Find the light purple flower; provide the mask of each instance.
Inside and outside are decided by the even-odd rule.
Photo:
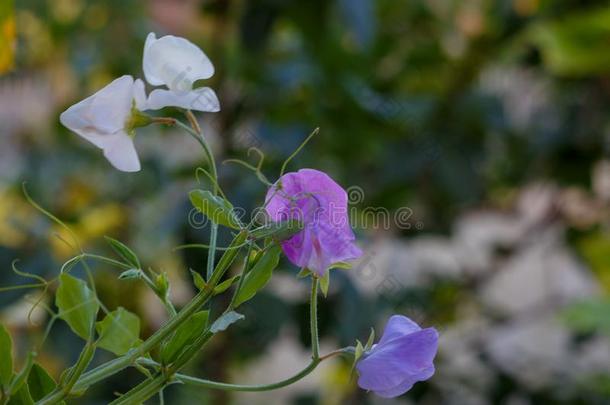
[[[268,191],[266,198],[266,210],[273,221],[279,221],[291,219],[298,219],[303,222],[304,229],[290,238],[282,242],[282,249],[290,261],[297,266],[308,269],[320,277],[334,264],[355,259],[361,256],[362,252],[354,243],[355,237],[349,223],[346,192],[326,174],[320,171],[312,169],[302,169],[297,172],[288,173],[282,176]]]
[[[391,398],[399,396],[408,391],[416,382],[427,380],[433,375],[435,370],[433,362],[438,346],[438,332],[433,328],[422,329],[407,317],[399,315],[393,315],[388,321],[381,340],[363,355],[362,359],[357,362],[356,368],[359,374],[358,384],[361,388],[372,391],[383,398]]]

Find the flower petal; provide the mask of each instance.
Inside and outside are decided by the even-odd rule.
[[[285,174],[268,192],[266,198],[266,210],[273,221],[280,221],[290,219],[298,219],[304,222],[305,229],[282,243],[283,250],[291,262],[300,267],[306,267],[322,277],[331,265],[338,262],[356,259],[362,255],[362,251],[356,246],[354,234],[350,227],[347,209],[347,194],[339,185],[326,174],[320,171],[312,169],[302,169],[297,172]]]
[[[357,369],[360,375],[358,385],[362,388],[375,391],[387,391],[395,388],[409,378],[420,381],[430,377],[430,369],[433,365],[433,360],[436,354],[438,345],[438,332],[433,328],[427,328],[411,334],[391,340],[387,343],[377,345],[361,360],[357,364]]]
[[[214,68],[210,60],[201,49],[186,39],[169,35],[156,39],[155,33],[150,33],[146,40],[143,59],[143,68],[146,79],[151,85],[160,85],[165,84],[169,89],[187,91],[191,89],[194,82],[200,79],[206,79],[214,75]]]
[[[78,133],[82,136],[86,132],[95,132],[99,134],[112,134],[122,129],[131,110],[131,105],[133,98],[133,77],[126,75],[115,80],[91,96],[70,107],[60,115],[60,120],[62,124],[71,130]]]
[[[378,344],[384,344],[389,341],[395,338],[410,334],[418,331],[422,329],[417,324],[407,317],[402,315],[393,315],[388,321],[386,325],[382,336]]]
[[[409,377],[394,387],[386,390],[379,391],[375,391],[375,394],[381,397],[386,398],[392,398],[397,397],[405,393],[410,390],[415,383],[419,381],[424,381],[430,378],[434,374],[435,370],[434,366],[432,366],[427,369],[423,371],[417,378]]]
[[[153,90],[150,94],[147,103],[148,109],[157,110],[169,106],[171,106],[198,111],[211,112],[216,112],[220,110],[219,101],[214,91],[210,88],[206,87],[202,87],[188,92],[183,92],[160,89]]]
[[[111,136],[109,141],[104,148],[104,155],[113,166],[119,170],[126,172],[138,172],[141,168],[140,163],[133,140],[130,136],[123,132],[120,132]]]

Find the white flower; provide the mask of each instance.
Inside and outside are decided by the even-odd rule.
[[[214,73],[214,68],[209,59],[201,49],[186,39],[169,35],[157,39],[155,33],[149,33],[145,45],[143,59],[143,68],[146,79],[151,85],[158,86],[165,85],[170,90],[160,89],[153,90],[149,96],[148,103],[149,108],[154,110],[163,108],[167,106],[174,106],[192,110],[213,112],[220,111],[219,101],[214,91],[210,88],[204,87],[193,90],[194,81],[210,78]]]
[[[91,96],[72,106],[60,115],[60,121],[65,126],[103,150],[104,155],[115,168],[127,172],[135,172],[141,170],[140,162],[133,141],[132,124],[133,114],[146,109],[147,105],[143,82],[138,79],[134,81],[133,76],[125,75],[115,80]]]

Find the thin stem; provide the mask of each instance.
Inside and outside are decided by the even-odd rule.
[[[313,360],[319,360],[319,340],[318,333],[317,310],[317,300],[318,284],[319,282],[317,278],[312,276],[312,282],[310,302],[310,324],[311,334],[312,356]]]
[[[176,374],[175,378],[177,381],[199,387],[217,389],[231,391],[250,391],[254,392],[259,391],[268,391],[288,386],[310,374],[319,364],[321,360],[312,360],[308,366],[293,376],[275,383],[262,385],[251,385],[231,384],[212,381],[180,374]]]
[[[192,128],[178,120],[176,120],[174,124],[185,130],[203,147],[204,151],[209,162],[212,176],[216,179],[218,178],[216,164],[213,155],[209,146],[202,134],[197,132]],[[215,194],[217,190],[216,184],[213,189]]]
[[[218,224],[212,222],[210,230],[210,244],[208,252],[207,261],[206,273],[208,282],[211,278],[214,270],[214,262],[216,250],[217,237],[218,229]]]
[[[235,308],[237,297],[243,285],[245,277],[249,267],[251,253],[252,251],[252,243],[248,243],[248,248],[246,254],[244,265],[236,288],[231,299],[230,303],[225,312],[231,311]]]

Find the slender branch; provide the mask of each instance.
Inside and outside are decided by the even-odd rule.
[[[317,305],[318,283],[319,283],[318,278],[312,276],[312,282],[310,302],[310,324],[311,334],[312,356],[313,360],[319,360],[319,340],[318,333],[317,310]]]
[[[231,391],[250,391],[254,392],[259,391],[268,391],[284,387],[300,380],[311,373],[317,367],[321,360],[312,360],[309,365],[293,376],[288,378],[271,384],[259,385],[247,385],[223,383],[202,379],[181,374],[176,374],[175,378],[177,381],[199,387],[217,389]]]
[[[246,253],[245,262],[238,283],[231,299],[230,303],[225,312],[230,311],[234,309],[239,292],[243,285],[245,277],[249,267],[250,262],[250,258],[252,250],[252,243],[248,242],[248,248]]]

